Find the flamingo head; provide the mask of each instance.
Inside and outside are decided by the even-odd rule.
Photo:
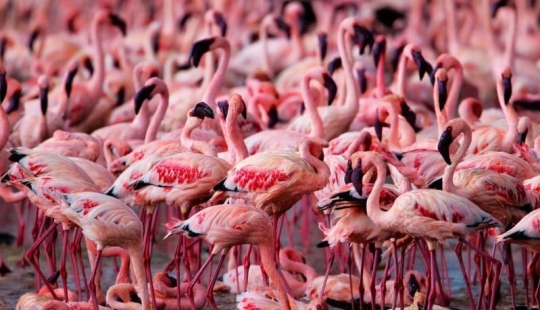
[[[281,17],[276,17],[275,19],[274,17],[274,22],[277,28],[283,32],[286,36],[288,40],[289,39],[291,38],[291,29],[289,24]]]
[[[379,115],[379,109],[377,109],[376,116],[374,122],[374,128],[377,138],[382,142],[383,127],[383,123],[380,118]]]
[[[366,47],[369,47],[370,51],[373,51],[373,46],[375,42],[375,40],[372,32],[366,28],[355,23],[353,26],[354,32],[353,41],[359,46],[359,50],[360,54],[364,54]]]
[[[217,38],[213,37],[211,38],[203,39],[198,41],[194,43],[191,49],[189,57],[190,61],[193,65],[193,66],[198,67],[198,66],[203,55],[209,51],[216,40],[216,39]]]
[[[64,90],[68,99],[70,98],[71,93],[73,85],[73,82],[78,71],[78,62],[72,62],[69,66],[66,75],[64,85]]]
[[[506,106],[509,102],[512,94],[512,72],[510,68],[505,68],[501,74],[501,80],[503,88],[504,102]]]
[[[362,94],[366,92],[368,88],[368,82],[365,72],[366,74],[366,70],[363,68],[358,68],[356,71],[358,79],[359,86],[360,92]]]
[[[326,89],[327,89],[328,93],[327,105],[331,105],[335,98],[337,94],[337,85],[330,75],[329,74],[325,72],[322,76],[323,80],[323,84]]]
[[[426,61],[421,52],[419,48],[413,48],[411,51],[411,55],[419,71],[419,79],[422,80],[425,74],[431,75],[433,68],[430,63]]]
[[[351,182],[353,186],[358,194],[358,195],[362,196],[363,191],[362,187],[363,187],[362,181],[364,174],[364,173],[363,169],[366,168],[362,166],[362,162],[361,158],[358,158],[356,165],[351,174]]]
[[[526,139],[528,135],[529,129],[531,126],[531,121],[529,117],[524,116],[520,118],[518,124],[517,128],[518,132],[517,144],[522,145],[526,142]]]
[[[27,46],[31,54],[35,53],[34,52],[34,44],[39,35],[42,33],[42,30],[40,26],[36,26],[31,30],[30,35],[28,40],[28,44]]]
[[[196,106],[189,112],[189,116],[197,117],[198,118],[203,119],[206,117],[213,119],[214,119],[214,113],[212,109],[207,104],[203,102],[200,102],[196,104]]]
[[[401,115],[405,118],[411,127],[417,132],[421,129],[417,127],[416,122],[416,115],[415,113],[408,105],[403,99],[400,104],[401,111]]]
[[[138,114],[141,108],[144,101],[152,98],[156,85],[152,83],[146,83],[142,88],[138,90],[134,98],[135,112],[137,114]]]
[[[186,11],[178,20],[178,25],[177,23],[179,30],[181,30],[182,31],[186,29],[187,22],[193,17],[193,12],[189,11]]]
[[[328,46],[327,34],[323,32],[317,34],[318,44],[321,61],[326,57]]]
[[[386,51],[386,39],[382,36],[377,36],[373,47],[373,56],[374,64],[377,69],[382,56]]]
[[[125,37],[127,33],[127,26],[124,20],[119,16],[113,13],[110,13],[108,16],[109,20],[112,25],[116,27],[121,31],[123,36]]]
[[[405,48],[406,44],[403,43],[403,44],[398,45],[393,51],[391,57],[391,62],[393,70],[395,71],[397,70],[400,58]]]
[[[48,106],[48,98],[49,86],[48,79],[46,75],[43,75],[38,78],[39,94],[41,111],[43,115],[46,115],[47,110]]]
[[[437,148],[439,152],[445,161],[448,165],[451,165],[452,163],[450,156],[450,146],[452,143],[454,139],[453,132],[453,128],[452,126],[448,126],[443,132],[440,137],[439,140]]]
[[[338,69],[342,68],[342,60],[340,56],[336,57],[329,62],[328,61],[327,69],[330,75],[334,75],[332,74]]]
[[[443,110],[447,100],[448,95],[447,90],[447,86],[448,78],[445,70],[441,68],[439,71],[438,69],[435,75],[437,93],[438,93],[439,108],[442,112]]]

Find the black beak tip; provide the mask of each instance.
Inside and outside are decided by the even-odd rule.
[[[118,27],[124,37],[127,35],[127,26],[124,20],[119,16],[115,14],[111,13],[109,16],[110,21],[112,25]]]
[[[218,107],[223,115],[226,120],[228,114],[229,104],[225,99],[224,101],[217,102]]]
[[[363,177],[362,164],[360,160],[359,160],[356,167],[353,170],[351,174],[351,181],[353,185],[353,186],[359,195],[362,196],[363,191],[362,188],[363,187],[362,182]]]
[[[223,16],[223,15],[217,12],[215,12],[214,17],[216,23],[220,29],[221,35],[223,37],[225,37],[227,32],[227,27],[228,27],[224,17]]]
[[[326,104],[331,105],[335,98],[337,94],[337,86],[335,82],[331,77],[331,76],[327,74],[323,74],[324,85],[328,92],[328,100]]]
[[[214,113],[210,106],[203,102],[198,102],[195,108],[196,114],[196,115],[202,119],[205,117],[209,118],[214,119]]]
[[[242,109],[243,107],[241,114],[244,119],[247,119],[247,107],[244,101],[242,99]]]
[[[145,86],[144,86],[138,91],[137,92],[134,98],[135,112],[137,114],[138,114],[141,108],[144,101],[151,98],[152,93],[155,87],[154,83],[149,85]]]
[[[448,127],[441,135],[438,143],[437,148],[444,160],[448,165],[451,165],[452,163],[450,156],[450,146],[453,141],[452,132],[452,131],[451,127]]]
[[[328,45],[327,40],[327,34],[325,33],[319,33],[317,36],[319,45],[320,53],[321,60],[322,60],[326,57]]]
[[[374,127],[377,138],[382,142],[382,131],[383,126],[381,121],[378,115],[377,115],[374,122]]]
[[[196,42],[192,47],[190,53],[189,59],[193,66],[198,67],[198,66],[203,55],[210,50],[211,45],[214,43],[215,39],[213,38],[207,38],[209,39],[204,39]]]
[[[276,17],[274,21],[276,25],[278,28],[279,29],[284,32],[288,40],[290,40],[291,36],[291,29],[289,24],[285,22],[283,18],[281,17]]]

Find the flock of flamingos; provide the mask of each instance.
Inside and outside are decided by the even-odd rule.
[[[511,306],[538,307],[540,300],[540,210],[540,61],[539,1],[443,0],[385,1],[258,0],[248,1],[6,1],[0,2],[0,183],[0,196],[14,208],[19,219],[16,245],[24,245],[25,230],[30,229],[33,243],[17,265],[34,267],[36,292],[21,295],[16,309],[218,309],[213,292],[235,293],[238,309],[380,309],[443,309],[451,305],[451,288],[444,248],[455,247],[467,298],[462,304],[471,309],[495,309],[503,292],[510,291]],[[175,249],[163,254],[171,261],[163,270],[152,270],[153,245],[164,237],[178,239]],[[101,261],[120,258],[115,285],[101,287]],[[306,264],[302,253],[323,256],[326,264],[315,268]],[[1,276],[15,268],[0,261]],[[91,274],[84,274],[87,259],[91,265]],[[521,266],[513,264],[517,252]],[[219,273],[227,260],[227,273]],[[516,267],[524,279],[516,279]]]

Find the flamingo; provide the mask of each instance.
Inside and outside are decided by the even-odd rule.
[[[386,168],[381,156],[372,152],[364,152],[354,154],[352,160],[354,179],[361,180],[361,176],[371,167],[375,167],[377,174],[377,178],[367,202],[367,213],[374,223],[378,225],[383,229],[410,235],[414,238],[424,238],[428,243],[431,258],[430,275],[430,283],[428,297],[428,308],[434,303],[436,288],[436,277],[434,273],[437,267],[435,256],[436,243],[451,238],[458,238],[460,242],[474,249],[487,259],[493,262],[497,269],[497,280],[500,273],[500,262],[462,238],[480,230],[492,227],[500,227],[500,223],[492,216],[484,211],[467,199],[454,194],[436,190],[422,189],[407,192],[400,195],[394,202],[388,212],[382,211],[379,204],[382,188],[385,182]],[[362,191],[361,182],[357,182],[356,188],[358,192]],[[494,297],[492,297],[491,305],[492,309],[494,305]],[[399,277],[396,281],[400,285],[401,281]],[[399,302],[403,305],[403,299]]]
[[[171,221],[166,224],[168,231],[166,237],[176,233],[182,233],[190,237],[201,237],[214,246],[210,255],[199,271],[191,281],[187,289],[190,304],[194,307],[192,288],[205,270],[212,261],[213,257],[221,252],[221,256],[216,270],[208,286],[207,297],[214,310],[218,309],[213,298],[212,290],[224,261],[226,255],[232,246],[243,244],[253,244],[259,247],[261,254],[261,262],[269,277],[275,285],[278,291],[278,297],[282,309],[291,310],[284,284],[277,270],[272,248],[273,237],[267,233],[272,228],[272,222],[264,211],[252,206],[227,204],[211,206],[198,212],[185,221],[179,220]]]

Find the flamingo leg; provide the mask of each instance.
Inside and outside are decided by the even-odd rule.
[[[524,279],[523,280],[525,293],[526,295],[526,305],[528,309],[530,303],[529,292],[529,275],[527,271],[528,261],[528,253],[526,249],[522,248],[521,250],[522,258],[523,275]]]
[[[58,298],[54,292],[52,287],[43,273],[39,266],[39,262],[38,257],[35,257],[34,253],[48,236],[54,232],[56,228],[57,224],[53,223],[36,241],[28,251],[26,255],[28,259],[38,274],[42,281],[44,281],[53,298],[58,300]]]
[[[248,245],[248,247],[246,253],[244,257],[244,262],[243,266],[244,270],[244,287],[243,285],[244,292],[247,291],[248,286],[249,274],[250,262],[250,258],[253,245]]]
[[[380,262],[380,255],[381,249],[380,247],[376,247],[373,259],[371,276],[370,287],[372,309],[375,309],[376,305],[376,289],[377,273],[377,269]]]
[[[154,292],[154,289],[151,268],[151,244],[152,242],[151,229],[153,213],[148,212],[146,216],[146,225],[145,225],[143,241],[144,242],[143,255],[143,263],[145,267],[146,276],[152,292]],[[157,302],[156,304],[155,294],[151,294],[152,307],[157,310]]]
[[[349,247],[349,262],[350,260],[349,269],[349,279],[350,283],[351,299],[351,304],[354,309],[354,300],[352,292],[353,292],[352,283],[352,266],[351,255],[352,247]],[[366,246],[364,245],[363,244],[361,253],[360,264],[362,268],[359,268],[359,272],[360,278],[363,279],[364,274],[364,269],[363,267],[365,262],[366,250]],[[360,310],[364,310],[364,288],[363,281],[361,280],[360,283],[359,287],[360,305]],[[358,255],[358,252],[354,253]]]
[[[19,247],[23,246],[24,242],[24,238],[25,224],[24,217],[23,213],[24,203],[20,202],[22,203],[17,203],[13,204],[17,217],[18,221],[18,224],[17,235],[15,243],[15,247]]]
[[[463,242],[459,241],[455,248],[455,252],[465,281],[467,292],[469,299],[470,304],[471,302],[471,309],[475,309],[475,304],[474,299],[471,288],[470,283],[469,277],[465,268],[465,267],[462,256],[462,252]],[[470,251],[468,251],[469,255]]]
[[[221,269],[223,264],[225,260],[226,255],[228,251],[228,249],[223,249],[217,267],[212,277],[210,282],[209,282],[206,294],[207,299],[215,310],[220,310],[217,306],[213,297],[213,288],[218,277],[220,269]]]
[[[536,263],[540,257],[540,253],[534,253],[533,257],[530,263],[528,268],[529,268],[528,272],[531,273]],[[539,299],[538,298],[537,292],[538,294],[538,289],[535,290],[535,294],[533,297],[533,304],[534,302],[538,303]],[[534,282],[533,280],[533,284],[534,286]]]
[[[65,229],[63,229],[62,234],[62,243],[61,256],[60,269],[59,267],[60,274],[62,281],[64,297],[64,301],[67,302],[68,300],[68,290],[67,279],[66,260],[66,256],[68,248],[69,234],[69,230]]]
[[[79,228],[77,231],[76,229],[76,238],[72,244],[74,248],[75,257],[79,265],[79,267],[81,271],[83,281],[85,288],[86,293],[87,291],[87,298],[89,298],[89,289],[85,271],[83,258],[82,257],[82,251],[81,244],[83,236],[82,232]]]
[[[394,309],[396,308],[398,295],[404,290],[402,290],[403,286],[403,282],[401,278],[401,274],[399,266],[400,266],[396,242],[396,238],[392,238],[391,240],[392,244],[394,260],[394,262],[396,277],[394,283],[394,290],[393,303],[392,308]],[[404,308],[404,304],[401,304],[400,307],[402,309]]]
[[[414,268],[414,264],[416,253],[417,248],[417,244],[415,242],[412,246],[412,248],[408,257],[407,270],[413,270]]]
[[[49,266],[50,272],[51,274],[55,272],[56,270],[56,256],[55,245],[57,234],[57,230],[55,229],[51,232],[49,239],[46,242],[46,255]],[[55,223],[50,225],[55,225],[55,227],[56,227]]]
[[[201,276],[204,271],[212,261],[212,260],[215,255],[214,253],[211,253],[205,262],[190,282],[186,291],[187,296],[192,309],[196,309],[193,296],[193,287],[198,280]]]
[[[330,255],[328,258],[326,264],[327,262],[326,269],[324,278],[320,291],[319,296],[322,298],[324,295],[325,290],[329,274],[335,257],[334,250],[332,247],[330,250]]]
[[[73,244],[74,240],[75,241],[78,230],[77,228],[76,228],[73,233],[72,238],[73,238],[72,242],[69,247],[69,252],[70,262],[73,272],[74,279],[77,295],[78,300],[80,300],[82,293],[80,282],[78,267],[76,258],[75,253],[75,248]]]
[[[181,240],[183,236],[181,235],[180,234],[177,244],[173,258],[173,259],[165,269],[166,272],[172,271],[170,270],[174,268],[176,273],[176,277],[179,281],[181,275],[180,274],[180,264],[181,254],[180,256],[182,242]],[[178,309],[181,309],[181,288],[179,284],[176,286],[177,294],[177,303]]]
[[[446,261],[446,257],[445,257],[443,245],[441,244],[439,247],[441,260],[442,274],[442,280],[446,286],[448,292],[451,294],[451,288],[447,265]],[[444,298],[444,295],[441,295],[441,298]]]
[[[500,262],[496,259],[467,240],[460,237],[459,241],[463,241],[462,242],[473,250],[480,254],[485,259],[491,261],[493,266],[495,266],[495,272],[494,281],[492,285],[492,291],[490,303],[489,309],[494,309],[495,305],[495,298],[496,294],[494,293],[499,284],[500,275],[502,267]]]
[[[95,279],[100,262],[101,261],[102,249],[98,249],[97,254],[91,276],[89,282],[89,286],[92,302],[94,309],[95,310],[99,310],[98,299],[97,300]]]
[[[385,267],[381,281],[380,288],[380,293],[381,303],[380,305],[381,309],[384,309],[385,302],[386,286],[386,281],[388,277],[389,270],[391,259],[391,257],[389,256]]]
[[[426,303],[427,301],[427,309],[430,310],[432,309],[435,301],[436,295],[436,272],[435,272],[437,268],[436,255],[436,250],[434,246],[430,251],[430,270],[431,268],[430,277],[430,286],[429,293]]]
[[[515,310],[516,306],[516,279],[514,265],[512,252],[510,244],[504,244],[503,247],[503,262],[506,266],[506,267],[508,274],[508,280],[510,285],[510,289],[512,301],[512,305]]]

